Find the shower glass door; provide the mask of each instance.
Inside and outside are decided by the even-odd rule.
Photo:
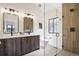
[[[44,6],[45,10],[44,8],[45,16],[43,17],[45,17],[44,21],[45,19],[44,24],[45,24],[44,27],[45,25],[44,33],[45,31],[44,36],[45,37],[44,42],[45,50],[44,55],[47,56],[57,56],[60,52],[62,49],[62,24],[61,17],[59,15],[60,10],[57,9],[59,5],[60,7],[60,4],[55,3],[57,4],[53,3],[45,3]],[[60,15],[61,15],[61,14],[60,13]]]

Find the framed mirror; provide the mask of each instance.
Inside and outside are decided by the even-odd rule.
[[[28,17],[24,17],[24,31],[25,33],[29,33],[33,32],[33,19]]]
[[[13,14],[9,13],[3,13],[3,32],[6,33],[11,33],[11,29],[13,32],[14,33],[18,33],[19,29],[19,19],[18,15]]]

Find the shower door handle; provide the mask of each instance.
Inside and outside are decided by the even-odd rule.
[[[56,37],[59,37],[61,35],[58,33],[56,33]]]

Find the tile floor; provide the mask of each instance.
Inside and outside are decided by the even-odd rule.
[[[55,56],[57,51],[57,56],[78,56],[78,55],[64,50],[58,49],[56,51],[56,48],[52,48],[54,47],[48,45],[48,47],[47,45],[44,49],[44,47],[40,47],[40,49],[32,52],[25,55],[23,56]]]

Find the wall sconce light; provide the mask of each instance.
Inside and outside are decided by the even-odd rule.
[[[10,8],[9,7],[9,11],[15,12],[15,10]]]
[[[5,10],[7,10],[11,12],[18,12],[16,13],[20,12],[16,10],[11,8],[5,8]]]
[[[23,13],[29,16],[32,14],[29,13]]]
[[[26,14],[29,16],[32,14],[28,13]]]
[[[35,16],[30,13],[25,13],[23,14],[27,15],[27,17],[29,17],[33,18]]]

